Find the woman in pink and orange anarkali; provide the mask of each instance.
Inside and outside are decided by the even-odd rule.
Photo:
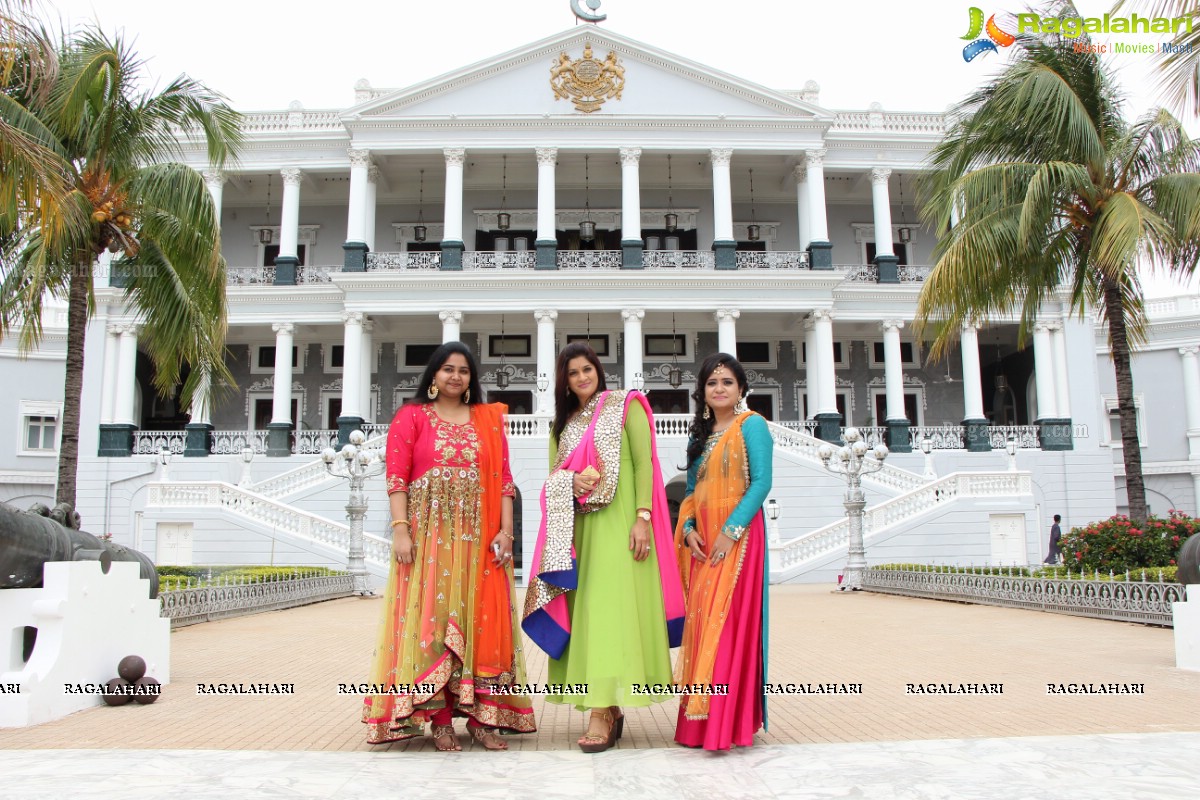
[[[451,723],[454,716],[467,717],[470,736],[486,750],[508,749],[498,729],[522,733],[536,730],[529,697],[507,693],[510,686],[524,684],[524,663],[515,626],[512,565],[514,491],[504,430],[505,405],[483,403],[476,362],[466,345],[452,341],[435,350],[418,386],[417,399],[399,409],[388,432],[387,485],[393,521],[393,564],[384,596],[385,606],[370,682],[395,689],[366,697],[363,712],[371,744],[416,737],[429,720],[436,750],[455,751],[461,748]]]

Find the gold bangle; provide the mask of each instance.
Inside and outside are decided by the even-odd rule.
[[[511,540],[515,540],[513,535],[510,531],[499,530],[496,535],[499,536],[505,536]]]
[[[399,525],[405,525],[411,527],[410,521],[406,519],[400,519],[392,521],[391,526],[393,528]]]

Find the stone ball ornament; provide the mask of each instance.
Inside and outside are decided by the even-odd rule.
[[[105,691],[102,695],[103,702],[107,705],[112,706],[120,706],[128,704],[133,697],[132,692],[132,683],[121,678],[114,678],[106,682],[105,687]]]
[[[119,662],[117,670],[119,676],[130,683],[135,683],[143,677],[146,673],[147,668],[146,663],[140,656],[134,655],[130,655],[125,657]]]
[[[133,698],[138,704],[147,705],[152,704],[159,698],[160,690],[160,682],[151,677],[145,676],[138,679],[134,684],[134,693]]]

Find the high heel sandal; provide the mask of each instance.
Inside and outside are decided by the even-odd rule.
[[[591,713],[592,720],[598,717],[608,722],[609,728],[607,735],[603,736],[596,734],[587,733],[579,740],[579,746],[582,752],[591,754],[603,752],[613,747],[623,732],[624,715],[615,707],[609,707],[602,710],[593,709]]]
[[[508,745],[499,735],[496,728],[478,727],[471,726],[468,729],[472,738],[483,746],[485,750],[494,751],[503,751],[508,750]]]
[[[460,751],[461,747],[458,743],[455,731],[452,725],[445,725],[433,724],[430,732],[434,742],[435,749],[442,752],[453,752]]]

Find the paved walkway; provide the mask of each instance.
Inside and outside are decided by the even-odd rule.
[[[980,758],[980,739],[994,742],[985,749],[999,759],[1021,752],[1033,786],[1065,770],[1081,780],[1075,759],[1063,759],[1056,749],[1063,743],[1009,737],[1089,737],[1070,740],[1106,767],[1089,781],[1135,761],[1117,756],[1125,747],[1145,748],[1149,761],[1161,767],[1165,791],[1184,778],[1200,782],[1200,767],[1192,766],[1200,736],[1111,738],[1103,735],[1200,732],[1200,674],[1174,669],[1172,630],[986,606],[829,591],[826,587],[771,587],[771,681],[778,684],[860,686],[860,694],[781,694],[770,701],[771,730],[760,735],[760,746],[728,757],[752,769],[762,784],[739,783],[750,795],[799,796],[815,786],[865,786],[866,774],[852,779],[837,763],[879,766],[879,787],[891,786],[897,796],[970,796],[933,780],[926,792],[903,786],[890,771],[910,756],[927,767],[943,762],[951,772]],[[173,632],[172,682],[155,705],[95,708],[33,729],[0,730],[0,775],[26,775],[30,791],[10,795],[12,780],[0,786],[0,797],[39,796],[32,790],[47,781],[79,781],[85,775],[118,775],[110,768],[117,752],[83,756],[65,749],[118,750],[130,763],[158,765],[175,783],[136,782],[134,769],[123,771],[123,783],[88,782],[89,790],[142,788],[122,796],[164,796],[188,785],[189,772],[167,769],[162,765],[186,759],[244,776],[249,795],[286,796],[294,765],[329,764],[328,756],[298,756],[295,751],[356,751],[336,776],[320,782],[316,796],[373,796],[369,778],[392,765],[389,750],[422,754],[403,760],[405,775],[433,769],[448,756],[435,753],[427,739],[371,748],[357,719],[359,698],[338,694],[338,684],[365,681],[381,601],[361,597],[194,626]],[[532,770],[570,763],[590,792],[623,785],[605,770],[650,782],[638,785],[650,795],[684,788],[678,780],[717,757],[673,747],[674,704],[631,712],[618,753],[606,754],[604,770],[573,748],[585,717],[571,708],[534,701],[538,713],[538,734],[509,738],[517,756],[467,752],[453,757],[470,771],[456,771],[455,781],[500,781],[504,772],[524,763]],[[196,684],[290,682],[295,694],[271,697],[198,695]],[[1047,694],[1047,683],[1140,686],[1144,694]],[[932,694],[915,689],[1001,684],[1003,693]],[[546,658],[535,648],[528,651],[531,682],[544,682]],[[973,796],[1094,796],[1059,792],[973,795]],[[4,750],[55,749],[32,760]],[[1185,740],[1192,749],[1180,764],[1171,760]],[[265,760],[245,751],[285,751]],[[652,781],[659,767],[676,777]],[[82,765],[71,773],[59,769],[65,762]],[[847,748],[811,746],[860,743]]]

